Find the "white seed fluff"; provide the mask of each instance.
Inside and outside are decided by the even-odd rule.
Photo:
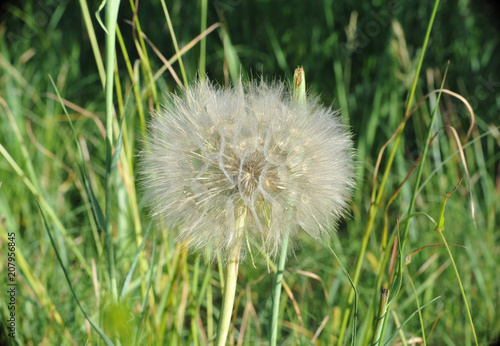
[[[269,256],[274,256],[280,247],[284,232],[290,232],[292,239],[302,229],[315,239],[322,239],[332,231],[337,221],[344,213],[354,183],[353,146],[350,133],[335,111],[321,106],[314,100],[308,100],[307,108],[293,101],[282,84],[251,83],[226,89],[205,82],[195,84],[178,96],[172,96],[169,104],[159,114],[153,114],[141,159],[141,170],[146,202],[154,215],[171,227],[178,227],[177,240],[197,250],[210,250],[211,257],[219,251],[224,259],[237,247],[243,256],[245,247],[242,243],[259,245]]]

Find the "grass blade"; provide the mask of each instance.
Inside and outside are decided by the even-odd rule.
[[[175,33],[172,24],[168,10],[164,0],[161,0],[162,7],[167,21],[168,26],[174,46],[175,50],[177,56],[179,56],[179,64],[181,71],[182,76],[183,78],[184,86],[187,87],[188,83],[186,73],[184,67],[184,65],[179,53],[179,49]]]
[[[88,7],[86,0],[79,0],[80,5],[82,10],[83,20],[85,24],[89,38],[96,62],[99,74],[103,86],[104,88],[105,82],[105,75],[104,66],[98,44],[95,32],[90,15]],[[101,19],[97,16],[98,21]]]
[[[106,221],[103,214],[102,209],[96,197],[91,184],[87,170],[85,166],[85,162],[82,149],[79,141],[72,121],[62,99],[58,89],[52,77],[49,74],[49,78],[53,86],[60,103],[70,125],[79,154],[80,158],[80,171],[85,187],[90,198],[91,205],[93,210],[97,225],[103,232],[106,228]]]
[[[395,139],[393,149],[390,153],[380,186],[378,190],[374,179],[372,194],[372,203],[369,211],[369,215],[362,242],[361,249],[358,256],[353,281],[355,286],[357,284],[361,273],[361,269],[370,237],[373,227],[379,203],[380,203],[388,176],[391,169],[398,145],[405,126],[403,124],[400,129],[398,134]],[[431,31],[440,1],[441,0],[435,0],[433,11],[429,22],[418,64],[407,105],[405,116],[409,114],[413,100],[420,72],[427,47]],[[339,334],[339,340],[338,345],[342,344],[350,312],[349,307],[344,314],[341,330]],[[348,305],[352,305],[354,297],[352,290],[348,298]],[[413,207],[411,206],[408,214],[411,214]]]
[[[40,205],[38,204],[39,209],[43,220],[43,223],[48,235],[52,246],[56,254],[57,259],[62,269],[70,289],[75,300],[78,306],[85,317],[94,329],[104,341],[108,346],[112,346],[113,344],[109,338],[91,319],[82,307],[80,302],[72,286],[71,281],[61,259],[48,225],[44,214],[42,209]]]
[[[423,309],[434,302],[435,301],[441,298],[441,296],[438,296],[422,306],[418,309],[413,312],[401,325],[394,333],[384,344],[384,346],[388,346],[392,343],[391,342],[403,327],[418,313]]]
[[[141,313],[141,319],[143,318],[147,301],[148,293],[151,285],[153,273],[153,270],[154,266],[152,265],[151,264],[150,268],[148,281],[146,291],[141,307],[142,308]],[[155,258],[156,248],[156,235],[153,240],[153,245],[152,256],[153,260]]]
[[[125,280],[120,297],[120,301],[124,299],[128,291],[128,289],[131,279],[139,258],[141,252],[144,246],[147,237],[152,227],[152,221],[151,221],[147,229],[140,246],[133,261]],[[152,263],[150,267],[153,267]]]
[[[106,164],[105,187],[105,215],[106,227],[104,228],[106,239],[108,258],[109,273],[111,281],[111,290],[113,298],[116,300],[118,295],[117,288],[113,242],[111,224],[111,191],[110,187],[111,183],[112,163],[113,129],[113,94],[114,80],[113,76],[115,64],[115,45],[117,20],[120,0],[107,0],[106,3],[106,51],[106,80],[105,89],[106,111]]]
[[[200,52],[199,65],[198,70],[199,78],[202,82],[205,78],[206,68],[206,39],[207,38],[203,37],[200,42]],[[207,27],[207,0],[201,0],[201,24],[200,33],[205,32]]]
[[[479,345],[478,342],[474,325],[465,293],[457,267],[454,259],[443,233],[444,229],[444,214],[446,202],[453,192],[457,189],[461,182],[459,182],[455,188],[445,196],[442,200],[440,209],[440,213],[437,227],[436,228],[441,237],[451,261],[459,284],[464,303],[467,313],[470,324],[473,334],[474,340],[476,345]]]
[[[123,146],[123,125],[125,117],[125,112],[119,122],[119,133],[118,137],[116,141],[115,149],[113,155],[111,165],[111,172],[115,169],[118,162],[120,158],[121,151]]]

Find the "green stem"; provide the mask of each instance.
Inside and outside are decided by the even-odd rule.
[[[111,210],[111,203],[110,188],[112,157],[113,133],[113,129],[112,125],[113,121],[113,78],[115,59],[115,40],[118,12],[120,0],[109,1],[106,3],[106,26],[107,30],[106,41],[106,80],[105,85],[106,107],[106,167],[105,190],[105,203],[106,207],[105,211],[106,215],[106,242],[108,253],[109,269],[111,281],[112,296],[116,299],[118,295],[115,270],[113,242],[112,243]]]
[[[370,208],[369,214],[369,218],[365,229],[365,233],[363,237],[361,247],[356,264],[355,272],[352,283],[353,287],[356,287],[361,273],[361,269],[373,226],[376,214],[377,206],[376,204],[372,204]],[[355,291],[354,289],[350,291],[348,298],[348,304],[345,310],[338,339],[338,345],[342,345],[344,337],[351,314],[351,307],[354,301],[355,295]]]
[[[276,274],[273,296],[272,305],[272,314],[270,322],[270,345],[275,346],[277,343],[278,317],[279,312],[281,289],[282,285],[282,281],[287,254],[289,233],[286,229],[282,242],[282,246]]]
[[[460,277],[457,267],[452,254],[450,250],[449,246],[444,236],[443,231],[442,229],[438,229],[438,232],[446,248],[448,254],[452,263],[460,288],[467,313],[476,346],[479,345],[478,342],[476,333],[473,321],[471,315],[467,299]]]
[[[277,343],[278,319],[280,303],[280,299],[284,269],[286,260],[289,237],[289,232],[286,228],[283,235],[282,244],[278,265],[276,271],[276,275],[272,303],[272,313],[270,321],[270,329],[269,338],[270,346],[275,346]],[[306,107],[306,90],[305,73],[303,67],[299,67],[295,69],[293,80],[293,98],[295,102],[304,107]]]
[[[220,346],[224,346],[226,342],[229,330],[235,295],[236,288],[239,259],[240,245],[236,245],[233,250],[227,266],[224,284],[223,302],[219,320],[218,330],[215,345]]]
[[[206,62],[206,37],[204,37],[200,42],[200,49],[199,72],[199,78],[202,82],[203,81],[205,80]],[[207,0],[202,0],[201,3],[201,28],[200,32],[203,33],[206,31],[207,25]]]
[[[412,279],[410,275],[407,274],[408,278],[414,294],[418,310],[420,325],[422,333],[423,346],[427,346],[425,331],[424,323],[421,308],[418,297],[418,294]]]
[[[382,335],[382,331],[387,314],[387,304],[389,296],[389,290],[384,288],[383,290],[382,288],[378,316],[378,320],[375,334],[372,341],[372,345],[378,346],[380,343]]]
[[[187,77],[184,67],[182,59],[180,53],[177,41],[173,27],[169,13],[164,0],[161,0],[162,7],[166,18],[168,27],[171,35],[172,41],[173,42],[176,54],[179,58],[179,66],[181,70],[181,72],[183,79],[184,85],[186,88],[188,84]]]
[[[379,204],[381,200],[390,169],[403,132],[406,124],[403,124],[394,141],[393,148],[388,160],[382,179],[381,184],[377,192],[376,186],[373,187],[372,198],[372,202],[369,213],[369,219],[366,227],[360,252],[357,260],[353,284],[357,285],[361,271],[361,268],[372,229]],[[440,0],[435,0],[433,11],[430,18],[419,59],[408,101],[405,113],[405,118],[409,114],[412,106],[419,75],[423,62],[433,24],[439,5]],[[351,291],[348,298],[348,307],[346,307],[337,344],[342,346],[344,337],[351,311],[350,306],[352,305],[354,297],[354,291]],[[408,215],[413,211],[414,201],[408,209]],[[422,155],[422,163],[426,156]],[[406,237],[404,237],[403,244],[403,249]],[[431,127],[433,121],[431,119]],[[407,228],[410,223],[407,223]],[[405,230],[405,236],[407,231]]]

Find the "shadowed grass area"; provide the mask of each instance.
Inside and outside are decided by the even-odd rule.
[[[476,3],[444,1],[439,5],[427,46],[424,42],[433,6],[416,2],[348,2],[201,1],[188,4],[181,1],[121,2],[118,13],[115,67],[105,59],[106,35],[94,16],[98,3],[55,1],[30,1],[3,5],[0,26],[0,241],[1,320],[0,343],[16,343],[8,336],[9,300],[7,289],[10,256],[15,259],[16,338],[23,344],[105,344],[79,308],[114,344],[206,344],[215,339],[225,268],[217,262],[209,264],[174,241],[176,231],[151,223],[137,184],[137,157],[151,111],[160,109],[165,95],[195,81],[198,71],[225,86],[240,77],[291,80],[296,65],[304,66],[308,89],[324,103],[340,110],[353,132],[357,150],[357,187],[351,203],[351,216],[342,222],[333,240],[319,243],[304,236],[287,259],[279,308],[278,345],[383,344],[412,344],[411,340],[430,345],[469,345],[490,343],[500,335],[500,279],[500,244],[498,239],[500,135],[498,120],[500,97],[498,29],[494,31],[494,7],[483,12]],[[228,343],[242,345],[267,344],[275,264],[256,252],[241,261]],[[105,97],[106,71],[115,84],[111,96]],[[414,79],[423,47],[427,47],[418,77]],[[389,290],[385,305],[380,306],[382,287]],[[105,134],[114,132],[107,152]],[[475,125],[469,130],[472,119],[468,104],[474,112]],[[466,104],[450,91],[465,97]],[[351,278],[358,294],[352,294]]]

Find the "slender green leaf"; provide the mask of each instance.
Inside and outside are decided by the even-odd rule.
[[[79,167],[80,171],[83,181],[84,185],[89,196],[92,208],[96,222],[101,231],[106,232],[106,221],[100,205],[93,190],[86,167],[82,149],[75,130],[73,123],[65,106],[61,96],[57,87],[54,81],[49,74],[49,78],[53,86],[62,108],[69,122],[78,151],[80,158],[80,163]]]
[[[413,312],[401,325],[394,333],[384,344],[384,346],[388,346],[390,345],[392,341],[403,327],[418,313],[423,309],[437,300],[441,298],[441,296],[438,296],[427,303],[423,305],[418,309]]]
[[[108,336],[101,330],[97,324],[95,324],[83,308],[73,288],[66,269],[64,266],[56,246],[49,227],[42,209],[40,205],[38,204],[39,209],[43,220],[43,223],[48,235],[52,246],[56,254],[57,259],[62,269],[67,282],[74,298],[78,306],[83,314],[90,324],[108,346],[114,345]]]
[[[140,254],[144,246],[146,240],[152,227],[152,221],[151,221],[147,229],[143,239],[137,251],[134,259],[126,277],[122,290],[120,297],[121,300],[123,300],[128,292],[128,290],[132,277],[134,271],[140,256]],[[151,263],[151,267],[153,266]]]

